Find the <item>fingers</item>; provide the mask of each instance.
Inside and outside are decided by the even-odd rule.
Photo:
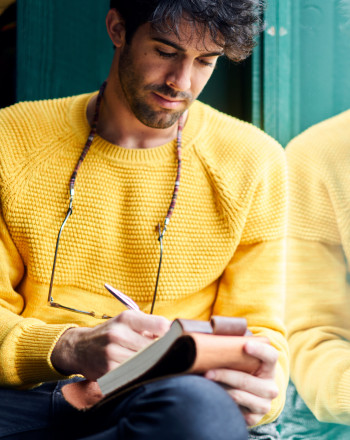
[[[256,376],[270,378],[274,377],[275,373],[275,369],[279,354],[277,350],[273,346],[259,341],[254,341],[252,340],[247,342],[244,348],[247,354],[253,356],[262,361],[261,365],[257,373],[255,373]]]
[[[241,409],[247,424],[250,426],[257,424],[265,414],[269,412],[271,408],[271,401],[279,395],[278,388],[273,378],[258,377],[239,371],[225,369],[209,370],[204,377],[223,384],[228,393]]]
[[[240,406],[246,408],[245,414],[254,414],[259,415],[262,417],[270,411],[271,407],[271,399],[265,398],[260,397],[245,391],[239,390],[228,390],[228,392],[235,402]]]
[[[109,344],[106,348],[105,353],[108,360],[108,370],[110,370],[114,368],[118,365],[119,365],[132,356],[136,354],[138,350],[137,349],[133,349],[126,347],[124,347],[118,344]]]
[[[153,315],[148,315],[140,311],[127,310],[116,317],[112,319],[128,326],[136,332],[140,333],[147,332],[157,337],[162,336],[169,330],[171,324],[169,320],[161,316]]]
[[[128,310],[113,318],[107,322],[89,330],[90,334],[84,349],[87,352],[96,354],[94,361],[89,360],[89,365],[84,371],[88,370],[90,376],[100,377],[102,375],[115,368],[123,362],[154,341],[154,335],[162,335],[170,328],[170,322],[163,317],[146,315],[142,312]]]
[[[258,424],[264,416],[264,415],[259,414],[255,414],[251,413],[248,409],[243,407],[239,407],[245,420],[246,424],[250,427]]]
[[[240,390],[229,390],[228,392],[235,402],[240,406],[246,408],[245,412],[248,413],[260,415],[262,417],[270,411],[271,407],[271,400],[258,397],[250,393]]]
[[[207,372],[205,376],[210,379],[225,384],[230,389],[235,389],[250,393],[261,398],[273,399],[278,396],[279,391],[277,386],[273,379],[264,379],[242,372],[233,370],[221,369]]]
[[[87,330],[89,331],[83,341],[79,341],[76,347],[76,352],[80,355],[78,356],[79,366],[79,372],[85,376],[88,380],[95,380],[118,366],[126,360],[137,353],[142,348],[150,344],[154,340],[133,332],[130,328],[123,324],[116,324],[111,328],[99,326]]]
[[[141,334],[135,331],[125,324],[117,323],[109,329],[108,334],[108,342],[111,346],[115,345],[119,346],[134,352],[138,351],[151,343],[154,339],[153,335],[141,333]],[[135,353],[131,353],[131,355]]]
[[[162,336],[170,328],[170,322],[163,317],[147,315],[142,312],[128,310],[104,323],[92,328],[75,328],[67,330],[58,341],[51,356],[52,363],[57,370],[71,374],[83,374],[87,379],[95,380],[102,375],[115,368],[138,351],[151,343],[155,336]]]

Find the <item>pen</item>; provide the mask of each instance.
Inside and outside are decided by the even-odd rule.
[[[105,288],[116,298],[127,307],[130,309],[135,310],[139,310],[139,306],[130,298],[126,295],[113,287],[106,283],[104,284]]]

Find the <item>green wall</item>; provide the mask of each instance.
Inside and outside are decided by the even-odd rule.
[[[17,47],[17,101],[66,96],[96,90],[107,76],[113,53],[113,49],[105,28],[105,19],[110,0],[17,0],[17,26],[18,30]]]

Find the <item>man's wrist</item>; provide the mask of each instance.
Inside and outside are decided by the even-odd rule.
[[[57,342],[52,352],[51,357],[51,362],[53,366],[59,373],[63,375],[68,376],[79,373],[78,368],[78,364],[76,360],[75,346],[79,336],[87,330],[83,328],[75,328],[73,327],[66,330],[61,336]]]

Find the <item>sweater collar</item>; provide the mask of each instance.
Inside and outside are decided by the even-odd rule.
[[[161,161],[173,159],[175,152],[176,139],[163,145],[149,149],[127,149],[111,143],[96,135],[93,145],[94,150],[98,149],[100,153],[107,156],[112,159],[136,162]],[[96,93],[73,96],[68,113],[69,124],[80,144],[84,144],[89,133],[90,127],[86,116],[86,112],[89,101]],[[203,124],[203,113],[202,104],[196,101],[190,107],[186,124],[182,134],[182,148],[184,153],[195,140],[198,135]]]

